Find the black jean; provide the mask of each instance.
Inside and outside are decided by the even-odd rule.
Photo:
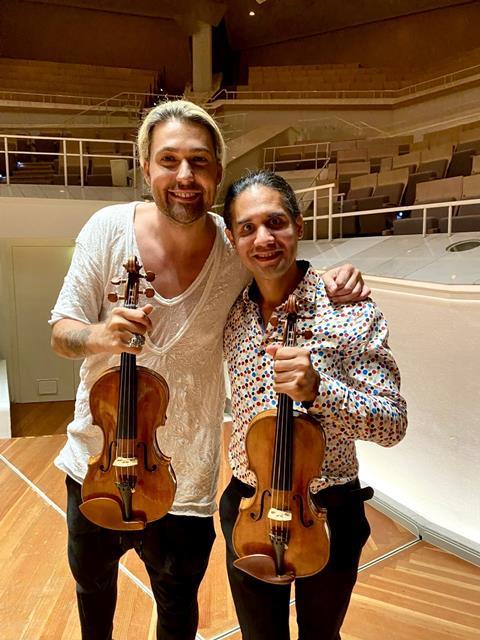
[[[300,578],[295,581],[295,592],[299,640],[340,640],[340,629],[347,611],[352,591],[356,581],[360,553],[370,533],[370,527],[366,518],[363,501],[374,495],[370,488],[360,490],[360,486],[357,480],[345,485],[329,488],[312,497],[319,506],[327,508],[327,516],[331,537],[330,559],[324,569],[313,576]],[[253,489],[233,477],[220,500],[220,517],[227,548],[227,572],[239,622],[244,640],[289,640],[289,615],[290,585],[272,585],[253,578],[235,567],[232,563],[236,558],[232,542],[232,534],[241,498],[253,495]]]
[[[66,480],[68,499],[67,509],[68,539],[68,557],[71,570],[77,584],[77,599],[83,640],[111,640],[117,593],[118,564],[121,557],[128,549],[134,548],[145,564],[149,575],[158,613],[157,640],[194,640],[198,623],[198,611],[197,594],[200,583],[206,570],[211,549],[215,536],[212,517],[198,517],[167,515],[161,519],[148,525],[143,531],[127,532],[113,531],[97,526],[85,518],[78,508],[81,501],[81,486],[68,476]]]

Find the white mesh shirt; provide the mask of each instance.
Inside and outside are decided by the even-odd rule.
[[[171,512],[176,514],[208,516],[214,512],[218,473],[224,402],[224,383],[222,361],[222,332],[229,309],[248,280],[248,275],[241,265],[223,232],[223,219],[210,213],[218,229],[215,244],[201,272],[189,288],[179,296],[167,300],[157,294],[149,300],[155,308],[150,317],[154,328],[137,360],[139,364],[158,372],[166,379],[170,389],[167,425],[156,432],[161,450],[171,458],[177,478],[177,492]],[[111,280],[122,273],[126,258],[133,254],[139,256],[133,225],[136,203],[106,207],[95,213],[79,234],[72,262],[52,314],[51,324],[63,318],[75,319],[89,324],[104,320],[115,305],[107,301],[107,293],[112,290]],[[103,371],[119,364],[119,355],[100,354],[87,357],[82,365],[73,421],[68,428],[68,440],[56,460],[57,466],[79,482],[85,477],[89,457],[98,453],[102,447],[101,429],[92,425],[88,399],[91,386]]]

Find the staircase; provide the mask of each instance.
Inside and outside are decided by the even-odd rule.
[[[53,184],[55,172],[53,162],[27,162],[23,163],[17,163],[17,166],[14,168],[10,177],[10,182],[13,184]]]

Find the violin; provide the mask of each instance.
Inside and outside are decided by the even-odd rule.
[[[82,486],[82,503],[79,508],[85,517],[99,526],[116,530],[143,530],[147,523],[160,519],[169,511],[174,499],[176,488],[176,478],[168,457],[161,452],[156,439],[156,428],[165,424],[169,393],[168,385],[161,375],[142,366],[136,366],[136,355],[122,352],[119,365],[104,372],[94,384],[90,393],[90,407],[93,423],[101,428],[103,433],[103,448],[99,454],[90,458],[87,473]],[[130,257],[124,266],[127,272],[126,280],[118,278],[112,281],[115,286],[125,282],[124,297],[111,292],[107,297],[112,303],[123,298],[125,307],[133,309],[138,305],[140,278],[150,282],[156,277],[152,272],[140,273],[141,268],[136,257]],[[148,298],[154,295],[154,288],[148,288],[143,292]]]
[[[267,410],[255,416],[248,427],[246,442],[249,469],[255,473],[257,480],[256,493],[251,497],[242,499],[233,533],[233,545],[238,558],[233,562],[237,568],[260,580],[273,584],[288,584],[299,578],[312,575],[320,571],[328,561],[330,545],[328,526],[326,520],[326,510],[317,508],[310,497],[309,486],[312,479],[320,475],[325,451],[325,435],[318,421],[305,413],[293,410],[293,401],[287,394],[277,394],[277,410]],[[290,295],[287,302],[287,316],[283,342],[283,346],[296,346],[296,296]]]

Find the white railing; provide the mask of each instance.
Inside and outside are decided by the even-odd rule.
[[[63,166],[64,186],[68,186],[68,158],[74,158],[79,160],[75,163],[71,161],[71,166],[79,170],[80,186],[85,186],[85,168],[89,158],[103,158],[111,160],[127,160],[132,166],[132,185],[135,189],[137,185],[136,169],[139,165],[135,141],[88,138],[67,138],[44,136],[14,135],[0,135],[3,142],[0,152],[5,158],[5,181],[7,185],[11,184],[10,157],[16,157],[16,162],[19,162],[18,157],[23,155],[29,157],[55,156],[63,160]],[[33,149],[23,150],[18,150],[9,145],[9,141],[22,139],[32,141],[53,141],[59,143],[59,151],[37,151]],[[106,144],[127,146],[131,148],[131,153],[100,153],[90,152],[88,144]],[[67,149],[67,145],[71,146],[77,144],[76,150]]]
[[[107,118],[116,112],[120,112],[123,110],[131,117],[140,118],[144,110],[151,108],[144,105],[151,102],[155,104],[161,101],[181,99],[183,96],[178,95],[134,92],[122,92],[112,97],[107,98],[96,104],[87,107],[64,122],[64,124],[72,123],[80,117],[88,115],[92,112],[96,113],[101,107]]]
[[[293,162],[301,164],[314,162],[314,168],[320,170],[326,167],[330,159],[330,142],[317,142],[315,143],[300,143],[292,145],[269,147],[264,147],[264,160],[263,164],[264,168],[274,171],[282,171],[282,166]],[[297,152],[300,156],[299,158],[289,157],[282,158],[282,151],[286,151],[289,153],[293,153]],[[303,157],[305,154],[314,154],[307,156]]]
[[[480,211],[480,198],[457,201],[451,201],[405,206],[392,207],[362,211],[355,211],[340,213],[333,213],[333,205],[329,196],[328,213],[317,217],[315,204],[316,198],[314,201],[314,215],[303,220],[314,220],[314,230],[313,239],[317,240],[316,230],[318,221],[323,220],[328,220],[328,239],[330,242],[333,238],[333,224],[335,220],[343,220],[344,218],[366,216],[377,214],[392,214],[409,211],[422,211],[422,234],[424,238],[427,234],[427,212],[432,209],[448,208],[447,221],[447,235],[452,236],[452,229],[453,211],[459,207],[473,204],[478,205]]]
[[[303,217],[304,221],[313,221],[313,240],[317,241],[317,225],[318,221],[325,218],[328,219],[328,233],[330,240],[333,233],[333,190],[336,186],[334,182],[322,185],[296,190],[295,193],[297,196],[303,194],[312,193],[313,197],[313,215],[308,217]],[[321,198],[328,198],[328,216],[318,216],[318,200]],[[321,194],[322,191],[328,191],[328,194]]]
[[[70,118],[62,122],[62,126],[66,123],[74,122],[80,116],[92,114],[98,115],[99,112],[107,118],[115,113],[123,113],[130,117],[139,117],[146,104],[152,102],[163,100],[170,100],[182,98],[184,96],[167,94],[134,92],[122,92],[110,97],[87,96],[68,94],[53,94],[4,90],[0,90],[0,101],[11,101],[37,103],[44,105],[70,105],[72,109],[83,107],[80,111]]]
[[[222,134],[226,142],[227,142],[246,133],[247,112],[238,113],[216,114],[212,111],[212,115],[222,131]]]
[[[53,94],[34,92],[4,90],[0,90],[0,101],[37,102],[44,104],[70,104],[76,106],[83,105],[95,108],[109,103],[112,107],[121,108],[132,108],[138,105],[139,101],[136,94],[125,93],[121,93],[111,97],[87,96],[76,94]]]
[[[396,89],[342,90],[242,90],[232,90],[222,89],[211,98],[210,103],[219,100],[245,100],[300,99],[380,99],[408,97],[426,91],[447,88],[468,81],[480,80],[480,65],[475,65],[470,67]]]

